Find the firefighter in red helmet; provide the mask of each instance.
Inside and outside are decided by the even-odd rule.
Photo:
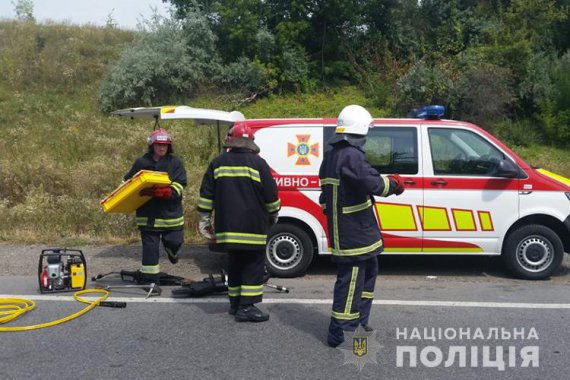
[[[212,161],[203,177],[198,204],[198,211],[200,216],[199,229],[202,235],[209,239],[214,240],[218,247],[229,253],[228,282],[228,292],[230,304],[229,312],[239,322],[249,321],[254,322],[261,322],[269,319],[269,315],[257,308],[255,304],[261,302],[262,298],[266,240],[269,227],[277,222],[278,212],[281,206],[275,181],[265,160],[258,156],[260,149],[255,143],[252,131],[244,122],[238,122],[229,131],[224,144],[226,151]],[[215,209],[215,232],[210,219],[211,214]]]
[[[148,151],[136,160],[128,173],[124,176],[124,180],[128,180],[141,170],[148,170],[168,173],[171,183],[166,187],[153,187],[142,190],[140,195],[151,196],[150,200],[138,208],[136,212],[136,222],[141,234],[143,252],[142,257],[141,282],[159,282],[160,277],[159,256],[159,245],[161,241],[171,263],[176,264],[178,260],[178,252],[183,242],[183,230],[184,224],[182,202],[182,196],[183,190],[187,183],[186,171],[181,160],[173,155],[172,139],[166,130],[161,128],[153,131],[148,137]]]

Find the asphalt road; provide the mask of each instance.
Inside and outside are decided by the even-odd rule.
[[[450,256],[381,256],[379,260],[380,266],[380,278],[392,278],[402,280],[423,281],[429,276],[435,276],[441,281],[510,283],[517,282],[505,268],[500,257]],[[171,274],[195,280],[200,280],[209,273],[218,273],[220,269],[227,266],[226,254],[211,252],[204,246],[183,245],[179,253],[180,259],[177,265],[170,264],[165,253],[161,250],[161,270]],[[126,246],[80,247],[86,258],[89,275],[105,273],[122,269],[135,270],[141,266],[141,246]],[[0,276],[37,276],[38,258],[42,250],[57,247],[38,245],[18,245],[0,244]],[[306,276],[302,280],[323,279],[331,280],[335,273],[335,266],[326,255],[315,259]],[[561,284],[570,284],[570,255],[565,255],[561,269],[545,282]]]
[[[569,259],[567,255],[562,269],[549,280],[534,282],[512,279],[496,258],[409,258],[383,257],[370,324],[377,329],[368,339],[368,354],[358,357],[348,343],[338,349],[325,345],[334,280],[334,266],[326,259],[317,260],[305,277],[297,279],[271,279],[273,283],[291,287],[289,295],[266,289],[262,307],[272,315],[268,322],[259,324],[237,323],[227,313],[227,302],[223,294],[199,299],[171,299],[167,287],[160,297],[145,299],[142,291],[134,289],[111,293],[110,299],[127,301],[126,309],[96,308],[78,319],[50,328],[26,332],[0,332],[0,379],[41,379],[55,376],[87,379],[120,378],[259,379],[345,379],[349,378],[428,379],[454,378],[463,379],[495,378],[500,379],[566,379],[570,354],[570,329]],[[8,326],[29,325],[54,320],[82,309],[85,305],[72,301],[70,292],[39,297],[35,274],[40,247],[20,247],[0,246],[0,298],[11,294],[36,299],[37,308]],[[140,259],[135,248],[85,248],[92,273],[126,268],[135,269]],[[206,252],[200,247],[186,247],[177,271],[168,263],[162,268],[170,273],[199,277],[224,265],[224,255]],[[404,350],[415,351],[415,367],[409,354],[399,355]],[[133,251],[130,257],[122,257],[125,249]],[[20,256],[8,254],[3,247]],[[19,257],[23,263],[14,263]]]

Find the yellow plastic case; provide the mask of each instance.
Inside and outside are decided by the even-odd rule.
[[[105,213],[130,213],[136,211],[136,209],[152,198],[149,196],[140,196],[139,192],[145,188],[154,186],[161,187],[167,187],[171,182],[167,173],[163,172],[150,171],[146,170],[141,170],[129,180],[122,184],[104,199],[99,201]]]

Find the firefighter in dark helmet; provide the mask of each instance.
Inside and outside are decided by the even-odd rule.
[[[269,320],[269,315],[257,308],[255,304],[261,302],[263,289],[266,239],[269,227],[277,222],[278,212],[281,206],[276,185],[266,161],[257,155],[261,149],[255,144],[252,130],[243,122],[237,122],[228,132],[224,146],[227,150],[212,161],[203,177],[198,204],[200,234],[214,241],[219,249],[228,252],[228,292],[230,304],[229,314],[235,315],[235,320],[241,322],[245,321],[258,322]],[[211,223],[211,212],[214,212],[214,227]]]
[[[319,201],[327,217],[329,244],[331,248],[332,258],[337,264],[337,278],[334,288],[334,298],[328,336],[328,344],[334,348],[344,341],[344,331],[354,331],[360,323],[366,331],[373,331],[368,323],[374,292],[375,283],[378,271],[377,256],[383,249],[382,238],[374,212],[374,195],[379,196],[400,195],[404,190],[404,184],[398,175],[382,176],[369,164],[362,149],[369,129],[373,127],[373,119],[367,110],[357,105],[350,105],[343,109],[338,118],[335,133],[329,142],[333,149],[326,153],[320,168],[319,175],[322,191]]]
[[[171,182],[169,186],[160,188],[156,187],[147,188],[141,191],[140,195],[153,197],[136,210],[136,223],[141,233],[143,249],[141,275],[141,282],[159,282],[160,273],[159,258],[159,246],[161,239],[170,262],[174,264],[178,262],[178,251],[183,243],[183,228],[184,224],[182,202],[182,192],[187,183],[186,171],[181,160],[172,154],[172,139],[165,129],[159,129],[152,132],[147,139],[149,151],[137,159],[128,173],[124,176],[124,180],[128,180],[141,170],[148,170],[168,173],[169,178]]]

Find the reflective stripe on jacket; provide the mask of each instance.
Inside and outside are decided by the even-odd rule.
[[[358,261],[380,253],[383,249],[382,237],[376,219],[374,209],[374,195],[385,196],[392,195],[396,185],[386,177],[379,174],[368,162],[363,151],[357,147],[351,145],[345,140],[334,144],[332,150],[326,153],[320,168],[319,175],[322,192],[319,201],[327,217],[328,236],[330,249],[336,261]]]
[[[266,161],[250,150],[238,148],[234,148],[229,151],[223,153],[212,161],[203,177],[197,209],[201,212],[211,212],[215,210],[215,218],[214,222],[216,243],[221,250],[237,249],[242,250],[259,250],[265,247],[270,220],[269,215],[278,212],[281,206],[276,185]]]

